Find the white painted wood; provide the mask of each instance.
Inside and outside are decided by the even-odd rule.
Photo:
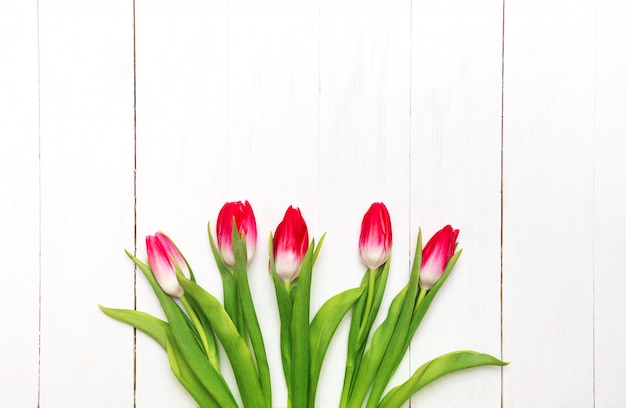
[[[137,1],[136,6],[137,105],[137,251],[139,259],[145,259],[145,236],[160,230],[168,234],[177,244],[190,263],[198,280],[208,290],[221,297],[220,280],[211,257],[207,235],[207,222],[218,214],[226,186],[225,169],[228,163],[227,142],[227,21],[227,2],[185,1],[181,2],[155,1]],[[178,382],[170,370],[166,354],[152,339],[140,333],[137,339],[137,407],[194,407],[195,403]],[[137,278],[137,309],[165,318],[157,300],[142,274]]]
[[[0,227],[0,255],[3,265],[0,275],[0,286],[4,289],[0,301],[0,309],[4,311],[0,326],[0,384],[10,384],[0,386],[0,406],[36,407],[38,402],[39,282],[39,173],[38,92],[37,18],[36,1],[20,2],[0,2]]]
[[[413,3],[412,34],[411,197],[411,243],[416,243],[418,225],[422,227],[424,245],[433,234],[448,223],[459,230],[458,247],[463,253],[452,274],[436,298],[417,333],[411,349],[411,369],[415,370],[424,363],[442,354],[457,350],[474,350],[500,356],[500,225],[501,55],[502,3],[498,1],[429,1]],[[500,368],[486,367],[452,375],[429,386],[412,399],[420,407],[500,407]]]
[[[358,257],[358,242],[362,218],[372,202],[382,201],[388,206],[393,226],[393,256],[387,290],[377,322],[381,321],[392,298],[407,280],[409,226],[407,222],[409,207],[408,179],[409,175],[410,7],[408,2],[369,1],[361,3],[322,1],[320,7],[320,194],[319,206],[321,229],[328,231],[323,255],[319,263],[319,293],[313,304],[321,304],[323,300],[345,289],[358,286],[365,270]],[[325,360],[318,392],[318,406],[337,406],[341,391],[346,357],[348,320],[339,330]],[[405,377],[408,373],[406,362],[397,371]]]
[[[312,305],[315,312],[329,296],[359,284],[363,271],[357,251],[361,218],[372,201],[386,202],[394,227],[394,259],[384,309],[406,280],[419,225],[427,239],[447,222],[460,229],[461,260],[430,311],[393,383],[397,384],[422,362],[453,349],[470,348],[513,361],[502,371],[491,367],[455,374],[424,389],[412,402],[420,406],[472,407],[613,406],[625,397],[619,382],[624,376],[624,263],[620,254],[626,228],[624,142],[626,98],[624,34],[625,5],[620,0],[506,1],[504,17],[504,134],[501,140],[503,1],[325,1],[310,2],[233,0],[136,1],[137,120],[136,221],[134,205],[133,4],[119,0],[100,4],[74,1],[0,2],[0,256],[5,264],[0,282],[6,289],[0,299],[5,315],[0,326],[0,407],[196,407],[170,371],[164,351],[139,332],[135,368],[132,329],[103,315],[96,306],[134,307],[134,271],[122,248],[135,250],[145,259],[144,237],[161,229],[173,238],[190,261],[201,284],[221,298],[221,283],[209,250],[206,227],[226,201],[250,199],[257,216],[259,239],[249,275],[273,371],[275,407],[286,406],[278,343],[278,319],[267,267],[266,241],[290,204],[301,207],[312,237],[328,236],[315,270]],[[347,329],[343,324],[328,353],[318,393],[318,406],[336,406],[341,386]],[[138,308],[162,317],[158,304],[140,273],[135,296]],[[503,226],[500,222],[501,147],[502,151]]]
[[[504,407],[539,406],[591,407],[593,403],[594,189],[594,157],[596,53],[595,45],[597,29],[595,1],[565,2],[535,2],[507,1],[505,20],[504,139],[503,311],[503,355],[513,363],[504,370]]]
[[[594,170],[594,232],[593,236],[594,278],[594,394],[596,407],[608,407],[626,399],[626,392],[619,379],[626,377],[626,328],[622,323],[626,318],[626,305],[621,294],[626,289],[626,279],[623,272],[626,268],[626,262],[623,256],[623,245],[626,240],[626,216],[623,210],[626,206],[626,140],[626,118],[623,114],[626,103],[626,81],[620,79],[626,71],[626,49],[624,42],[626,31],[623,22],[626,18],[626,4],[619,1],[603,1],[598,4],[597,15],[595,86],[595,120],[594,139],[595,147]]]
[[[249,199],[255,211],[258,229],[257,255],[249,268],[249,276],[272,371],[273,403],[275,407],[287,407],[286,389],[281,366],[279,340],[279,323],[273,285],[267,271],[268,260],[267,243],[270,231],[275,231],[289,205],[300,208],[308,225],[310,238],[321,236],[319,221],[319,132],[318,8],[315,2],[294,2],[283,0],[263,3],[252,1],[229,1],[229,41],[228,64],[229,69],[228,162],[225,177],[227,191],[222,201]],[[217,212],[211,218],[216,220]]]
[[[114,1],[98,4],[73,1],[39,1],[39,44],[41,75],[40,92],[41,112],[41,316],[40,405],[44,407],[113,407],[130,406],[133,402],[133,329],[105,316],[98,308],[98,302],[108,306],[133,308],[133,268],[126,260],[122,248],[133,243],[133,80],[132,7],[127,1]]]

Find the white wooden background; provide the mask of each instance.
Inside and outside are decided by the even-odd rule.
[[[266,239],[290,204],[301,207],[313,237],[328,236],[315,272],[313,309],[340,290],[358,285],[364,270],[356,254],[361,217],[371,202],[382,200],[389,206],[394,229],[394,258],[386,301],[405,283],[419,225],[427,238],[448,222],[461,230],[462,258],[432,307],[394,381],[398,382],[425,360],[455,349],[477,349],[513,362],[503,370],[487,367],[455,374],[424,389],[411,404],[422,407],[622,407],[626,398],[626,300],[626,259],[626,2],[619,0],[375,0],[361,1],[225,0],[0,0],[0,407],[191,407],[195,405],[170,373],[165,353],[150,339],[126,326],[103,315],[96,304],[140,309],[162,316],[146,283],[123,253],[124,247],[145,257],[144,236],[162,229],[183,249],[203,286],[221,297],[220,281],[209,251],[206,227],[225,201],[249,199],[256,213],[260,238],[250,277],[274,373],[275,406],[285,406],[277,338],[278,322],[272,286],[267,274]],[[336,407],[340,386],[347,325],[342,326],[329,352],[318,396],[319,407]]]

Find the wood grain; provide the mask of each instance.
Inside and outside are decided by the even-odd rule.
[[[449,376],[424,389],[411,403],[420,406],[472,407],[611,406],[625,397],[619,382],[624,376],[624,262],[620,252],[624,241],[626,97],[624,27],[626,8],[620,0],[553,1],[449,0],[350,1],[152,0],[93,2],[38,0],[0,4],[0,244],[3,321],[0,327],[0,407],[196,407],[171,373],[165,354],[153,340],[101,314],[96,304],[139,309],[163,316],[154,295],[122,251],[123,247],[145,259],[144,236],[162,230],[171,236],[191,263],[199,283],[221,298],[221,282],[209,249],[207,231],[225,201],[250,200],[258,222],[257,252],[248,272],[273,373],[274,407],[286,407],[278,344],[278,321],[272,285],[267,272],[266,243],[289,205],[300,207],[314,238],[327,234],[313,277],[313,313],[330,296],[358,284],[365,269],[357,257],[361,217],[373,201],[385,201],[392,216],[394,240],[391,274],[381,314],[407,279],[419,227],[426,240],[447,223],[459,229],[463,255],[423,323],[392,384],[397,385],[426,360],[455,349],[476,349],[513,362],[502,370],[488,367]],[[346,352],[347,324],[341,324],[322,368],[317,404],[321,407],[337,406]]]
[[[0,406],[35,406],[38,401],[39,373],[39,278],[40,268],[39,249],[39,133],[37,23],[37,7],[34,1],[0,3],[0,119],[0,255],[3,261],[0,283],[4,293],[0,298],[0,308],[5,312],[0,327],[0,384]]]
[[[103,316],[97,305],[101,303],[118,307],[133,307],[133,267],[124,258],[122,247],[132,245],[134,229],[133,176],[133,80],[132,9],[126,1],[114,1],[97,5],[71,1],[53,2],[39,1],[40,123],[41,243],[40,406],[87,407],[129,406],[133,401],[133,332],[130,328]]]

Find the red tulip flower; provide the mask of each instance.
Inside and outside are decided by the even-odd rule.
[[[299,209],[290,206],[287,210],[281,223],[277,226],[273,240],[273,247],[275,267],[278,278],[283,282],[293,282],[299,275],[303,259],[308,249],[309,242],[307,226],[303,218]]]
[[[148,261],[155,277],[161,288],[170,296],[180,297],[184,293],[176,277],[176,264],[187,278],[190,275],[189,270],[185,261],[173,242],[164,233],[158,232],[153,236],[146,236],[146,244]]]
[[[387,261],[391,250],[392,240],[392,231],[389,213],[385,205],[382,203],[373,203],[363,217],[359,243],[360,258],[367,267],[372,270],[376,269]]]
[[[459,230],[454,230],[449,224],[435,234],[427,243],[422,252],[422,260],[419,278],[420,287],[426,290],[431,289],[443,274],[448,262],[453,255],[455,250],[456,242]]]
[[[216,228],[218,247],[223,259],[225,263],[231,266],[235,266],[235,259],[232,247],[232,238],[233,220],[239,234],[245,233],[247,256],[247,262],[249,262],[253,256],[255,250],[257,235],[256,220],[251,206],[247,200],[243,203],[240,201],[226,203],[222,208],[218,216]]]

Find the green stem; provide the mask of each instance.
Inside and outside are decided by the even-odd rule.
[[[247,274],[244,270],[240,270],[237,285],[245,328],[250,340],[257,366],[259,377],[267,408],[271,408],[271,384],[269,368],[262,334],[255,310],[254,305],[247,278]]]
[[[369,332],[365,332],[369,327],[368,323],[372,308],[375,290],[375,271],[368,268],[366,272],[367,276],[363,278],[361,286],[365,288],[360,301],[354,306],[352,319],[351,332],[349,337],[348,352],[344,377],[344,381],[341,395],[339,407],[344,408],[346,407],[352,390],[355,374],[358,370],[362,356],[363,349]],[[357,337],[352,334],[354,329]],[[358,324],[358,329],[354,326]]]
[[[417,309],[425,297],[428,291],[420,287],[419,288],[419,293],[417,301],[415,306],[415,310],[417,310]]]
[[[343,408],[347,407],[347,404],[351,388],[352,382],[352,378],[354,375],[354,358],[349,356],[346,365],[346,369],[344,377],[344,382],[341,396],[340,401],[339,408]]]
[[[292,349],[291,388],[291,397],[293,406],[299,408],[306,408],[309,406],[310,366],[310,339],[309,335],[310,323],[309,319],[310,309],[310,294],[312,275],[314,242],[312,242],[302,262],[301,271],[298,281],[297,291],[294,296],[292,314],[291,329]]]
[[[375,287],[375,275],[376,271],[368,268],[368,275],[369,279],[367,296],[366,301],[365,310],[363,314],[361,319],[361,323],[358,335],[358,344],[360,345],[365,334],[365,330],[367,329],[367,324],[372,307],[374,295]]]
[[[199,334],[204,349],[207,356],[210,356],[210,351],[207,340],[205,331],[198,318],[196,314],[186,298],[184,294],[180,296],[181,303],[182,302]]]
[[[239,291],[239,289],[237,286],[236,293],[236,309],[235,314],[236,312],[237,320],[236,325],[240,334],[244,339],[248,339],[248,334],[244,314],[244,305],[242,304],[243,300]],[[235,281],[237,278],[235,275]]]

